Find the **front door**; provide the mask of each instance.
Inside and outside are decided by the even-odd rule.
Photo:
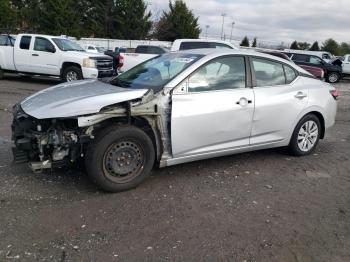
[[[245,58],[242,56],[226,56],[212,60],[197,70],[187,79],[180,85],[184,91],[177,91],[181,88],[175,90],[172,96],[172,106],[171,129],[172,151],[173,157],[182,157],[230,150],[241,147],[249,146],[249,140],[254,109],[254,94],[252,89],[246,87],[246,73]]]
[[[30,63],[32,68],[33,72],[41,74],[56,75],[60,75],[60,65],[59,67],[60,56],[54,45],[47,38],[41,37],[35,37],[32,53],[32,58]]]

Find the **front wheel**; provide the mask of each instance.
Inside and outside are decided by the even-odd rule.
[[[303,117],[298,124],[295,129],[292,136],[289,147],[292,154],[298,156],[302,156],[311,154],[316,147],[319,141],[320,137],[321,129],[321,125],[318,117],[312,114],[310,114]]]
[[[83,78],[82,70],[78,67],[74,66],[70,66],[66,68],[63,71],[62,77],[63,81],[68,82],[80,80],[84,79]]]
[[[327,81],[327,82],[331,83],[335,83],[339,81],[340,79],[340,74],[336,73],[337,72],[333,72],[329,74],[326,79]]]
[[[98,186],[107,191],[112,192],[118,192],[131,189],[141,184],[149,174],[153,166],[155,159],[155,152],[152,140],[143,130],[132,126],[113,126],[101,132],[93,143],[88,148],[85,161],[88,175]]]

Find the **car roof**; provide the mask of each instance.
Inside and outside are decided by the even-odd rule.
[[[197,55],[201,55],[205,56],[209,59],[214,59],[212,58],[228,55],[244,55],[264,58],[287,64],[292,67],[296,70],[305,74],[309,74],[308,72],[297,65],[293,62],[279,57],[264,53],[258,52],[253,50],[237,49],[239,50],[231,49],[219,49],[209,48],[207,49],[195,49],[178,51],[172,52],[175,53],[183,53]]]

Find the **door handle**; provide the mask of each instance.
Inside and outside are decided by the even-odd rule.
[[[32,54],[32,56],[40,56],[37,54]]]
[[[302,92],[298,92],[295,96],[295,98],[302,99],[307,97],[307,94],[306,94]]]
[[[246,106],[247,104],[251,104],[252,102],[252,100],[248,100],[247,98],[243,97],[241,98],[240,99],[240,100],[236,102],[237,105]]]

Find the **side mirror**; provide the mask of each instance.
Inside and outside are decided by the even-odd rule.
[[[51,53],[55,53],[56,51],[56,50],[53,45],[47,45],[46,47],[46,51]]]

